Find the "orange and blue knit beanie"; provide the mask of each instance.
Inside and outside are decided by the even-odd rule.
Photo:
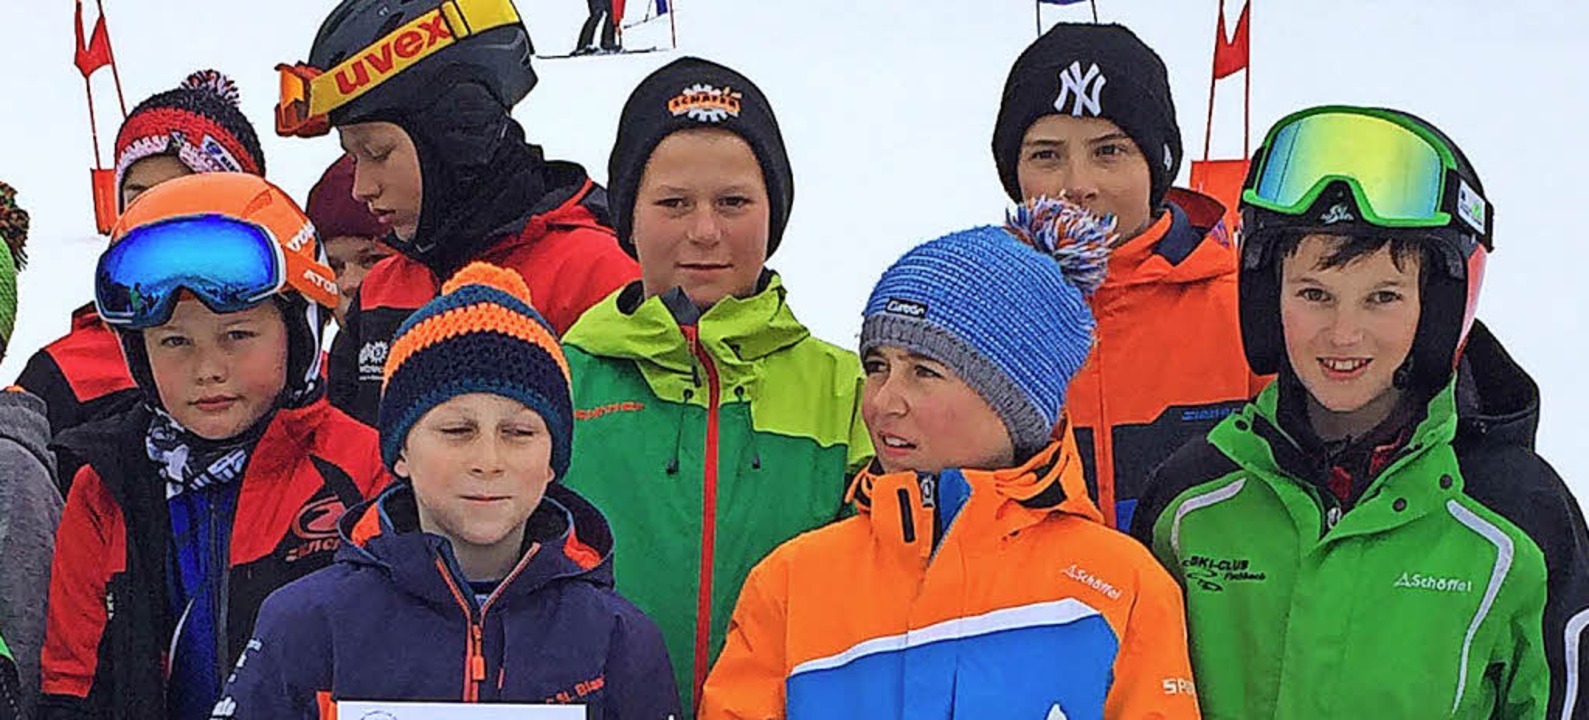
[[[542,416],[552,438],[551,466],[560,479],[568,469],[573,426],[569,365],[551,326],[531,304],[531,293],[519,273],[478,261],[465,267],[444,284],[442,294],[415,311],[400,327],[391,345],[384,369],[384,386],[379,408],[378,425],[383,460],[389,469],[393,468],[412,428],[427,411],[458,396],[475,393],[492,394],[516,400]]]

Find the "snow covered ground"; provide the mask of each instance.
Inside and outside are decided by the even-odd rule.
[[[1031,0],[674,0],[680,47],[734,66],[756,80],[776,105],[796,172],[797,200],[784,243],[770,264],[784,273],[797,312],[820,336],[843,345],[853,345],[865,296],[883,268],[909,246],[955,228],[1000,220],[1005,204],[988,148],[999,94],[1009,64],[1035,34]],[[1589,115],[1589,88],[1577,76],[1589,57],[1579,33],[1589,20],[1589,5],[1572,0],[1258,0],[1253,13],[1253,134],[1300,106],[1329,102],[1390,105],[1411,110],[1439,124],[1460,143],[1479,169],[1497,209],[1497,239],[1480,314],[1540,383],[1545,397],[1540,447],[1584,500],[1589,498],[1589,385],[1580,378],[1589,327],[1589,282],[1576,264],[1583,252],[1572,214],[1583,205],[1578,180],[1588,160],[1580,121]],[[32,262],[22,277],[20,318],[0,378],[9,381],[34,349],[66,331],[69,310],[90,298],[92,265],[103,242],[94,236],[87,174],[92,158],[80,76],[71,64],[71,2],[7,2],[0,6],[0,26],[10,29],[1,47],[0,177],[16,186],[33,217]],[[330,0],[237,3],[208,0],[104,0],[129,106],[202,67],[216,67],[239,81],[245,109],[261,131],[271,178],[301,198],[338,151],[334,136],[311,141],[279,139],[270,132],[277,62],[303,59]],[[601,181],[622,102],[639,79],[675,55],[654,54],[536,62],[541,83],[515,113],[550,156],[582,162]],[[1099,0],[1101,19],[1129,24],[1166,58],[1189,158],[1200,156],[1215,19],[1215,0]],[[580,0],[519,0],[539,53],[571,50],[585,11]],[[1222,82],[1214,155],[1240,154],[1240,76]],[[668,44],[666,19],[630,31],[631,48]],[[94,77],[101,118],[113,116],[114,93],[108,71]],[[1044,10],[1045,21],[1090,19],[1084,4]]]

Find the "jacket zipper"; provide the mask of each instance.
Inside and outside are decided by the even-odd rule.
[[[691,353],[698,359],[706,373],[709,391],[705,448],[703,467],[703,499],[700,564],[693,670],[693,703],[698,705],[708,668],[708,659],[712,613],[712,598],[715,551],[715,533],[718,473],[719,430],[718,416],[721,397],[718,373],[709,355],[699,343],[697,328],[686,326],[683,330],[688,342]]]
[[[235,518],[235,507],[241,500],[240,479],[236,481],[238,487],[223,487],[209,505],[211,532],[225,534],[224,542],[214,543],[220,582],[214,600],[214,618],[217,647],[215,656],[216,678],[224,684],[232,665],[228,660],[230,641],[228,629],[229,621],[230,567],[230,549],[233,534],[228,526],[224,531],[218,507],[226,494],[236,491],[236,497],[231,515]]]
[[[477,618],[472,605],[467,599],[441,557],[435,558],[435,564],[449,590],[465,615],[468,626],[462,697],[464,703],[480,703],[480,685],[486,678],[486,664],[483,652],[483,625],[486,613],[505,588],[519,575],[538,551],[540,546],[536,544],[525,555],[511,573],[500,582],[495,590],[482,604]]]

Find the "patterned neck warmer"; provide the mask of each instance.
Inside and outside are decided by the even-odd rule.
[[[196,436],[162,409],[156,408],[146,436],[146,455],[158,465],[160,474],[166,482],[166,497],[168,501],[186,491],[234,482],[242,477],[251,453],[273,414],[268,414],[247,431],[234,438],[221,441],[211,441]]]

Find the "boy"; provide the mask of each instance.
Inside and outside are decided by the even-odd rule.
[[[47,449],[50,433],[43,401],[15,386],[0,392],[0,559],[0,637],[0,651],[7,655],[0,670],[0,689],[0,718],[7,718],[7,709],[20,714],[20,718],[32,718],[39,690],[39,656],[44,637],[46,596],[55,531],[62,511],[62,499],[55,485],[55,456]],[[16,205],[14,189],[0,181],[0,281],[0,357],[4,356],[18,307],[17,272],[26,259],[25,246],[29,229],[29,214]]]
[[[567,482],[605,510],[617,536],[620,589],[662,625],[686,706],[692,710],[723,641],[735,598],[749,570],[780,543],[841,516],[845,482],[872,453],[859,417],[860,362],[854,353],[814,338],[795,314],[791,291],[766,263],[779,246],[793,204],[794,180],[773,107],[758,86],[732,68],[688,56],[667,64],[641,81],[625,104],[609,163],[613,209],[620,245],[640,260],[641,278],[591,309],[564,339],[574,376],[579,448]]]
[[[1058,24],[1033,43],[1015,60],[1004,89],[991,145],[999,176],[1010,198],[1016,202],[1061,195],[1097,213],[1115,215],[1120,236],[1111,248],[1106,281],[1090,299],[1099,341],[1088,362],[1071,382],[1067,415],[1086,467],[1088,485],[1111,527],[1128,528],[1137,496],[1151,469],[1187,440],[1200,436],[1262,387],[1243,363],[1237,313],[1236,252],[1221,221],[1226,209],[1213,198],[1171,186],[1181,164],[1182,147],[1167,72],[1160,57],[1127,28],[1118,25]]]
[[[361,286],[364,277],[382,260],[395,252],[383,242],[388,230],[363,202],[353,196],[355,167],[352,156],[343,155],[325,171],[310,193],[305,210],[325,245],[329,266],[335,274],[338,296],[335,318],[339,325],[345,322],[346,313]]]
[[[1582,641],[1589,618],[1589,540],[1577,502],[1519,429],[1537,420],[1537,390],[1488,333],[1472,323],[1492,237],[1493,209],[1473,168],[1451,139],[1419,118],[1394,110],[1330,106],[1307,109],[1279,121],[1259,149],[1243,198],[1242,330],[1253,371],[1280,374],[1274,384],[1202,439],[1179,449],[1156,473],[1132,530],[1184,584],[1200,698],[1208,717],[1589,718],[1579,679],[1589,665]]]
[[[220,172],[244,172],[264,176],[265,159],[255,131],[240,109],[238,89],[230,78],[212,69],[191,73],[178,87],[152,96],[137,105],[122,124],[115,142],[116,182],[119,212],[145,191],[169,179],[197,173]],[[56,435],[85,422],[117,413],[138,402],[138,392],[121,358],[116,333],[99,319],[91,302],[73,312],[70,332],[32,355],[16,383],[46,401],[51,432]],[[72,479],[70,471],[61,476],[63,494]]]
[[[479,262],[464,269],[400,328],[387,361],[380,419],[383,458],[400,481],[375,500],[350,511],[339,524],[344,543],[335,566],[284,588],[266,600],[250,650],[242,657],[214,716],[313,720],[347,699],[582,704],[591,718],[666,720],[679,716],[678,699],[660,633],[653,622],[612,590],[612,535],[598,509],[557,482],[569,466],[573,428],[567,363],[549,326],[531,304],[528,288],[514,272]]]
[[[275,588],[329,564],[337,544],[333,519],[377,490],[385,481],[373,431],[327,405],[320,369],[322,314],[335,304],[334,288],[309,221],[285,193],[258,177],[241,173],[210,173],[171,179],[147,191],[123,213],[95,273],[98,315],[114,328],[143,402],[121,413],[80,426],[58,438],[63,466],[77,467],[56,540],[44,654],[42,718],[165,717],[187,720],[208,717],[229,668],[249,636],[260,601]]]
[[[343,0],[327,17],[313,43],[307,65],[281,66],[284,94],[277,110],[277,133],[310,138],[336,128],[343,149],[355,159],[354,193],[391,231],[386,240],[400,255],[366,275],[331,348],[330,393],[333,404],[370,425],[377,421],[382,365],[394,332],[410,313],[436,295],[445,279],[475,259],[516,270],[535,293],[539,309],[560,335],[587,309],[637,276],[636,263],[618,248],[608,224],[605,193],[577,163],[546,160],[541,148],[530,144],[509,111],[536,85],[530,38],[511,0]],[[386,69],[364,59],[384,55],[411,58]],[[423,53],[402,55],[409,48],[423,48]]]

